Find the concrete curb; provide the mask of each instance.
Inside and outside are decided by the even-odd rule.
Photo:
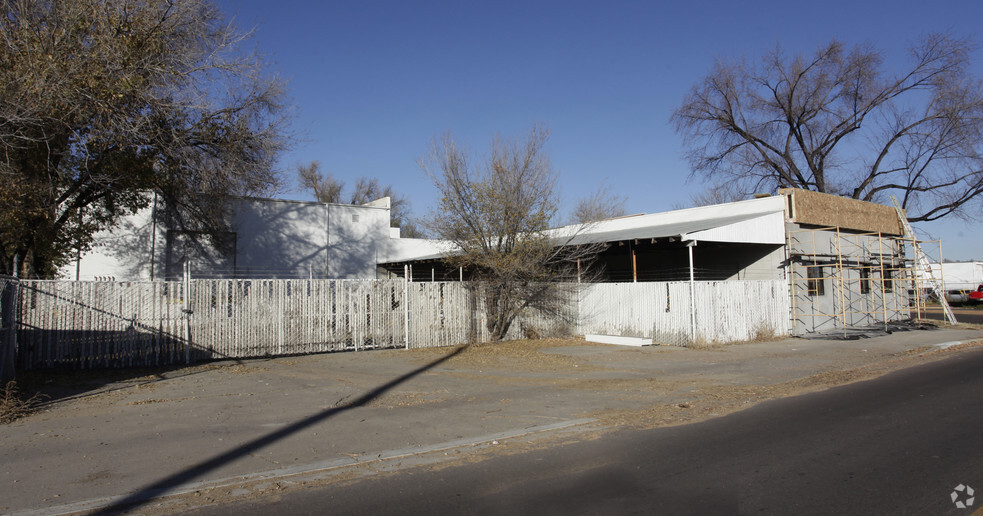
[[[936,349],[945,349],[956,346],[969,343],[978,341],[980,339],[974,339],[970,340],[955,341],[945,342],[933,345],[932,347]]]
[[[563,430],[596,422],[594,418],[582,418],[500,432],[472,438],[461,439],[430,445],[402,448],[366,455],[367,460],[360,460],[356,457],[330,460],[220,479],[185,483],[162,492],[150,493],[144,498],[132,502],[142,502],[184,495],[203,490],[236,486],[242,484],[267,481],[303,475],[319,477],[346,468],[372,464],[377,464],[461,448],[485,445],[498,445],[498,441],[553,431]],[[13,516],[52,516],[99,510],[125,499],[130,495],[124,494],[40,509],[9,513]]]

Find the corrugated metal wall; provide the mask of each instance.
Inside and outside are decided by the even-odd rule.
[[[691,285],[687,282],[657,282],[596,284],[585,287],[580,297],[580,313],[578,334],[609,334],[652,338],[657,344],[686,345],[692,340],[693,330],[691,320],[695,320],[695,339],[704,342],[723,342],[747,340],[766,334],[785,335],[789,333],[789,301],[787,284],[781,280],[764,281],[698,281],[691,284],[694,302],[691,306]]]

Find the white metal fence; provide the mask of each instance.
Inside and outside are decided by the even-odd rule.
[[[408,283],[403,280],[193,280],[181,282],[107,282],[21,281],[16,336],[18,361],[21,368],[70,367],[76,368],[146,366],[191,362],[200,359],[268,356],[364,349],[444,346],[489,339],[483,300],[472,284],[457,282]],[[787,286],[781,281],[603,284],[558,287],[561,309],[547,314],[530,310],[512,325],[506,338],[577,333],[601,333],[648,336],[663,344],[686,344],[693,338],[706,341],[748,340],[764,330],[787,335],[789,314]]]
[[[185,363],[207,358],[237,358],[405,346],[405,284],[400,281],[282,280],[193,280],[182,282],[98,282],[26,281],[22,283],[17,341],[19,365],[26,369],[45,367],[122,367]]]
[[[661,344],[686,345],[694,340],[705,342],[723,342],[749,340],[765,334],[785,335],[789,333],[790,310],[787,284],[782,280],[761,281],[717,281],[624,283],[593,284],[585,287],[579,299],[578,334],[604,334],[647,337]]]

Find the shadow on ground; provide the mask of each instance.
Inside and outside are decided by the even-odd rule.
[[[396,387],[427,371],[436,367],[463,352],[468,346],[462,346],[431,362],[385,383],[346,403],[314,414],[266,435],[259,437],[171,475],[151,484],[147,485],[107,506],[91,514],[101,515],[116,514],[142,506],[156,498],[163,496],[179,486],[197,479],[208,473],[234,461],[249,455],[305,429],[346,411],[360,407],[380,397]]]
[[[21,371],[17,373],[16,380],[19,390],[27,396],[37,395],[46,400],[38,406],[43,407],[61,402],[73,400],[176,378],[203,373],[217,367],[227,367],[228,361],[221,361],[225,366],[216,366],[220,361],[210,361],[191,365],[175,365],[155,367],[112,369],[53,369]],[[246,361],[238,361],[231,365],[269,360],[267,359],[255,359]]]

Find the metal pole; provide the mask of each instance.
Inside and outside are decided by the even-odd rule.
[[[878,262],[881,268],[881,310],[884,314],[884,328],[887,329],[887,290],[884,284],[884,240],[877,238]]]
[[[410,345],[409,334],[409,281],[404,272],[404,324],[405,344],[405,348],[409,349]]]
[[[691,343],[696,341],[696,324],[695,301],[695,282],[694,265],[693,248],[696,244],[695,240],[687,243],[689,261],[690,279],[690,288],[691,334]]]
[[[184,286],[185,306],[184,310],[186,323],[185,328],[185,356],[186,364],[190,364],[191,346],[191,318],[193,311],[191,304],[191,264],[189,259],[184,263]]]
[[[836,237],[837,269],[838,295],[840,307],[839,315],[844,334],[848,325],[846,318],[846,293],[844,292],[846,285],[844,281],[845,272],[843,265],[841,242],[842,237],[840,231],[840,227],[836,226]]]
[[[795,270],[793,240],[793,232],[787,230],[786,237],[786,262],[788,266],[787,278],[789,283],[790,303],[790,328],[793,335],[795,334],[798,317],[796,310],[796,292],[795,285],[796,281]]]
[[[152,207],[151,217],[152,219],[151,240],[150,265],[150,280],[154,282],[155,276],[156,243],[157,229],[157,198],[158,195],[155,191]]]

